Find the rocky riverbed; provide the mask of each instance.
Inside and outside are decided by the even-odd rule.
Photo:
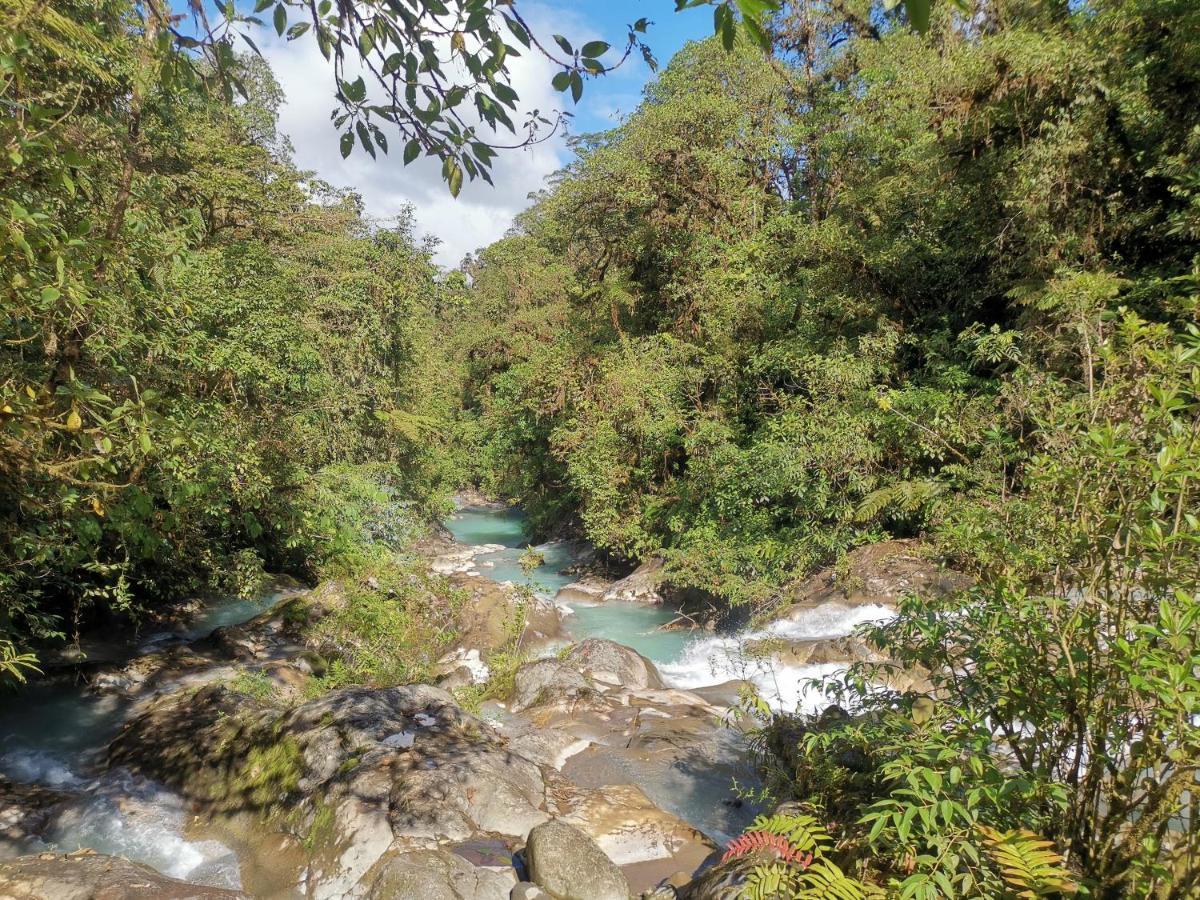
[[[419,546],[429,565],[467,598],[459,610],[458,639],[439,664],[437,683],[384,688],[344,687],[313,695],[311,684],[329,663],[296,624],[335,613],[347,594],[336,581],[292,597],[244,623],[225,625],[206,637],[186,637],[90,675],[89,697],[118,707],[103,744],[87,761],[88,780],[65,778],[57,784],[0,783],[0,848],[11,860],[0,864],[0,895],[19,897],[340,897],[500,900],[510,897],[597,900],[638,896],[700,898],[725,896],[740,877],[735,866],[715,867],[720,846],[744,827],[755,811],[730,786],[754,781],[730,708],[742,684],[780,683],[870,656],[870,649],[844,636],[855,623],[883,616],[903,592],[954,586],[911,545],[898,543],[860,550],[839,573],[822,573],[799,586],[777,620],[741,635],[659,628],[675,620],[656,562],[618,578],[563,573],[579,556],[558,546],[540,548],[550,572],[528,572],[512,565],[521,544],[502,520],[495,541],[465,544],[442,532]],[[134,817],[139,803],[180,830],[178,853],[201,853],[204,861],[184,870],[159,853],[141,855],[154,869],[85,849],[106,849],[83,825],[104,784],[118,784],[108,801]],[[453,693],[488,678],[490,661],[515,646],[529,658],[488,701],[468,708]],[[793,707],[813,701],[790,684],[775,691],[774,702]],[[587,634],[615,622],[631,646]],[[248,671],[265,690],[246,692],[235,680]],[[84,849],[65,846],[65,833]]]

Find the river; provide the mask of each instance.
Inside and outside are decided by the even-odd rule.
[[[102,770],[102,750],[122,726],[130,703],[116,695],[96,694],[79,685],[50,682],[30,686],[0,703],[0,773],[15,782],[39,784],[67,792],[74,798],[57,808],[40,842],[22,851],[91,849],[145,863],[171,876],[206,885],[240,887],[239,863],[233,851],[218,842],[189,838],[189,815],[182,798],[152,782],[119,769]],[[816,610],[800,620],[740,634],[713,634],[661,628],[677,616],[671,608],[645,604],[564,602],[565,630],[572,641],[598,636],[632,647],[655,663],[668,685],[693,689],[741,679],[752,681],[775,707],[787,709],[815,709],[821,698],[806,682],[838,670],[835,666],[785,667],[743,652],[746,642],[757,638],[816,639],[845,635],[858,623],[888,614],[882,607]],[[748,780],[744,748],[731,731],[704,765],[691,770],[618,756],[590,760],[593,771],[575,776],[637,783],[656,803],[718,839],[726,839],[743,827],[751,810],[731,799],[730,779]],[[545,563],[530,574],[523,571],[518,560],[528,543],[520,511],[482,505],[459,509],[445,524],[461,544],[501,546],[474,559],[479,572],[499,582],[523,583],[549,599],[575,578],[563,571],[579,560],[586,547],[569,541],[539,545]],[[268,594],[251,600],[232,598],[209,605],[175,631],[149,635],[130,655],[150,652],[172,641],[201,639],[220,627],[242,623],[272,607],[281,595]],[[17,853],[0,842],[0,852]]]
[[[848,634],[860,624],[888,618],[894,613],[887,607],[868,603],[850,608],[832,604],[808,611],[799,618],[737,633],[713,633],[661,629],[678,616],[670,607],[612,601],[593,603],[561,602],[567,615],[563,627],[572,641],[601,636],[633,648],[654,662],[666,682],[673,687],[696,689],[738,680],[750,681],[775,709],[813,711],[823,706],[824,695],[810,684],[813,680],[838,673],[841,665],[787,666],[767,656],[747,652],[747,645],[773,638],[788,641],[834,639]],[[503,545],[505,549],[476,556],[478,572],[497,581],[530,585],[536,591],[549,598],[576,578],[563,571],[579,561],[587,546],[565,540],[537,545],[545,560],[542,566],[526,575],[518,560],[529,544],[520,510],[495,506],[468,506],[458,510],[444,523],[456,540],[467,545]]]

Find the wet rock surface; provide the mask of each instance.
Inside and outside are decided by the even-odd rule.
[[[0,855],[14,856],[40,849],[42,833],[59,806],[73,798],[71,794],[39,785],[15,783],[0,777]]]
[[[16,900],[236,900],[249,896],[240,892],[191,884],[164,876],[149,867],[116,857],[85,853],[67,855],[45,854],[24,857],[0,863],[0,897]]]
[[[661,590],[665,564],[660,558],[651,558],[637,567],[632,573],[612,583],[601,596],[602,601],[618,601],[653,604],[660,604],[665,601]]]

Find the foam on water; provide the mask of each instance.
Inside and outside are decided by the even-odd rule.
[[[570,617],[563,623],[572,640],[601,636],[631,647],[652,660],[670,686],[696,689],[735,680],[752,681],[775,708],[790,711],[812,711],[824,705],[824,696],[809,685],[810,680],[839,674],[845,667],[831,664],[796,666],[747,654],[747,643],[772,638],[787,640],[826,640],[846,636],[861,624],[889,619],[894,611],[880,605],[845,606],[831,603],[798,612],[763,629],[736,634],[696,637],[685,631],[660,629],[677,616],[666,607],[632,603],[569,601],[558,604]],[[581,547],[570,542],[553,542],[538,546],[546,563],[532,573],[522,571],[519,560],[527,541],[522,514],[517,510],[494,507],[468,507],[457,511],[445,525],[462,544],[490,545],[476,557],[489,579],[529,585],[541,596],[550,596],[574,579],[563,572],[578,557]]]
[[[745,680],[755,684],[763,698],[776,709],[791,712],[815,712],[828,702],[813,681],[839,675],[846,667],[838,664],[791,665],[747,651],[747,646],[755,642],[774,638],[788,640],[825,640],[847,636],[862,623],[889,620],[895,613],[886,607],[875,605],[852,607],[826,604],[800,613],[793,618],[777,621],[763,629],[727,636],[714,635],[700,638],[687,645],[678,660],[658,663],[658,667],[668,685],[683,688],[699,688],[736,680]]]
[[[884,606],[873,604],[849,607],[834,603],[827,603],[815,608],[800,611],[791,618],[779,620],[755,635],[762,637],[776,637],[791,640],[821,640],[847,636],[860,625],[868,623],[886,621],[894,617],[894,610]]]
[[[114,770],[86,784],[82,796],[56,813],[44,837],[63,852],[86,847],[101,853],[125,857],[148,865],[169,876],[221,887],[240,888],[240,878],[237,857],[230,849],[215,841],[192,841],[184,837],[187,815],[184,799],[154,783],[121,770]]]

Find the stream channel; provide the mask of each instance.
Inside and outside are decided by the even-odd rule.
[[[232,850],[215,841],[191,839],[185,801],[159,785],[120,769],[102,770],[102,750],[122,726],[129,702],[118,696],[97,694],[80,685],[47,682],[30,686],[0,702],[0,773],[12,782],[39,784],[75,798],[58,807],[38,844],[21,848],[22,852],[92,850],[143,862],[172,877],[222,887],[240,887],[239,862]],[[816,709],[821,697],[805,684],[810,679],[837,670],[832,666],[783,667],[747,657],[741,650],[747,638],[822,639],[847,634],[860,622],[888,614],[882,607],[862,607],[851,610],[815,610],[806,618],[754,632],[721,635],[660,628],[677,617],[670,607],[613,601],[601,603],[563,602],[565,632],[572,641],[601,636],[631,647],[655,663],[668,686],[695,689],[741,679],[752,680],[775,707]],[[528,544],[520,511],[483,505],[461,508],[444,523],[460,544],[503,546],[474,558],[479,573],[498,582],[529,584],[538,593],[550,598],[575,578],[564,572],[579,560],[587,548],[571,541],[539,545],[545,563],[528,575],[518,561]],[[722,841],[743,827],[750,811],[731,801],[730,778],[746,775],[743,749],[731,731],[727,748],[728,763],[708,771],[642,770],[596,773],[596,777],[618,777],[637,783],[654,802]],[[272,593],[253,600],[231,599],[211,604],[174,632],[149,635],[129,655],[153,652],[168,641],[203,639],[221,626],[240,624],[273,607],[283,594]]]

